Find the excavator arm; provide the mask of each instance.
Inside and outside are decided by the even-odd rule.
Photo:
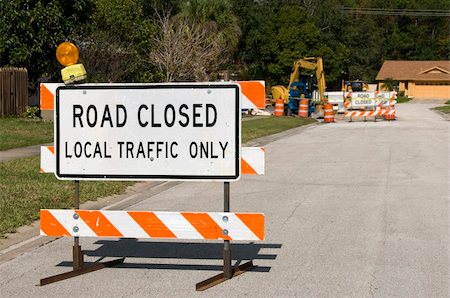
[[[294,62],[292,73],[291,73],[288,88],[294,81],[298,80],[299,73],[299,69],[302,68],[310,70],[315,70],[319,94],[319,99],[320,97],[321,102],[326,103],[326,99],[324,94],[326,87],[325,78],[325,74],[323,68],[323,61],[321,57],[315,58],[317,57],[305,57]]]
[[[315,70],[320,100],[322,103],[326,103],[325,92],[326,87],[325,78],[325,74],[323,68],[323,61],[321,57],[305,57],[294,62],[292,70],[287,88],[283,86],[276,86],[272,87],[272,96],[274,101],[279,98],[283,98],[287,102],[289,94],[289,89],[292,83],[298,80],[300,71],[301,68],[311,70]]]

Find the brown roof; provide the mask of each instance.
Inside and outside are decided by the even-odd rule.
[[[398,61],[386,60],[383,64],[375,79],[378,80],[383,80],[387,78],[391,78],[402,81],[450,81],[450,60],[432,61]]]

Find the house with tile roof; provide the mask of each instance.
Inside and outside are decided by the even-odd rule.
[[[383,64],[375,79],[379,82],[379,90],[381,90],[385,80],[391,78],[399,82],[399,91],[404,91],[406,96],[410,97],[426,99],[450,99],[450,60],[432,61],[408,61],[400,60],[396,61],[390,60],[386,60]]]

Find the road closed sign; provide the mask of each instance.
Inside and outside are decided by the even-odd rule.
[[[55,125],[56,174],[59,179],[81,180],[86,179],[127,180],[209,180],[232,181],[240,178],[240,150],[241,130],[239,84],[221,84],[94,85],[64,86],[58,88],[56,94]]]

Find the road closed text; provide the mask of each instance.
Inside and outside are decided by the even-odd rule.
[[[66,141],[62,144],[65,158],[108,159],[116,157],[122,159],[147,159],[151,161],[158,159],[177,159],[183,150],[187,156],[193,159],[201,158],[220,159],[226,159],[226,151],[230,141],[224,140],[208,141],[210,140],[191,141],[183,145],[179,142],[175,141],[158,140],[150,139],[151,133],[159,129],[165,129],[169,132],[182,128],[215,128],[219,115],[216,107],[213,103],[198,104],[183,104],[179,105],[167,104],[158,106],[154,104],[140,104],[137,108],[129,109],[123,104],[86,105],[73,104],[71,109],[72,121],[72,128],[84,131],[91,129],[127,129],[130,125],[132,133],[138,130],[148,130],[149,136],[144,140],[136,141],[124,139],[113,141],[98,141],[94,140],[78,141]]]
[[[141,104],[138,108],[135,117],[140,127],[163,127],[161,126],[170,127],[178,126],[181,127],[187,127],[190,125],[193,127],[213,127],[217,120],[217,110],[214,104],[193,104],[190,106],[186,104],[182,104],[176,108],[171,104],[167,104],[163,109],[163,113],[159,114],[155,113],[155,104]],[[107,104],[102,107],[94,105],[90,105],[85,108],[81,105],[73,105],[73,127],[92,127],[124,127],[127,123],[128,119],[128,113],[127,109],[124,105],[120,104],[114,106]]]

